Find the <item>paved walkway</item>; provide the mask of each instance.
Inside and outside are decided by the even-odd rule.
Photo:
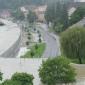
[[[43,59],[21,59],[17,58],[19,59],[15,59],[11,58],[13,59],[0,59],[0,71],[3,72],[3,78],[5,79],[9,79],[12,75],[13,74],[16,72],[26,72],[30,74],[33,74],[35,78],[34,81],[34,85],[41,85],[40,80],[38,73],[38,70],[41,64]],[[81,78],[83,79],[78,79],[76,84],[71,84],[74,85],[85,85],[85,78]]]

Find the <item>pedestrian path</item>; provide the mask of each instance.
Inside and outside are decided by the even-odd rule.
[[[41,64],[42,64],[42,60],[46,60],[41,58],[42,59],[24,59],[16,58],[18,59],[12,58],[5,59],[1,58],[0,59],[0,70],[3,74],[3,79],[10,79],[10,78],[12,75],[13,74],[16,72],[26,72],[30,74],[33,74],[34,78],[35,78],[33,82],[34,84],[35,85],[42,85],[40,81],[40,79],[38,74],[38,70]],[[77,82],[73,84],[70,85],[85,85],[85,77],[81,77],[80,79],[77,79]]]

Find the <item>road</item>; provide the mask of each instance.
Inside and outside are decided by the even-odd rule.
[[[46,25],[47,24],[40,24],[39,26],[41,27],[39,29],[46,44],[46,48],[42,57],[45,58],[51,57],[55,57],[60,55],[60,51],[59,38],[60,37],[56,36],[48,31],[48,29]]]

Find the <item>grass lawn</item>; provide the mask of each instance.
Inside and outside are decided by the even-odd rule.
[[[80,64],[78,59],[76,57],[75,59],[71,59],[72,62],[78,64]],[[85,59],[83,57],[82,62],[82,64],[85,64]]]
[[[37,44],[31,47],[31,50],[27,52],[24,56],[21,57],[24,58],[41,58],[42,55],[45,49],[45,43],[39,43],[41,44]]]

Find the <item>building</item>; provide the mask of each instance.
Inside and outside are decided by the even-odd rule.
[[[36,14],[38,18],[38,21],[43,22],[45,21],[45,18],[44,17],[47,6],[45,5],[43,6],[39,6],[34,9],[34,11]]]
[[[0,17],[3,18],[9,18],[11,16],[11,12],[10,14],[9,10],[2,10],[4,11],[0,11]]]

